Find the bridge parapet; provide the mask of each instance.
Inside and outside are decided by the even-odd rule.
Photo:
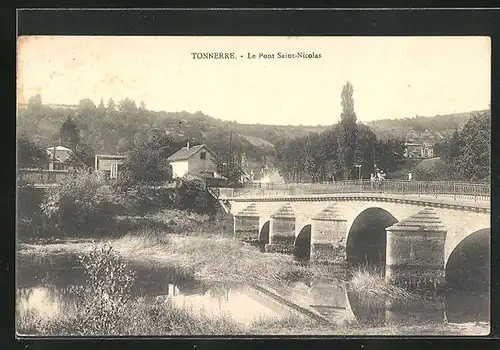
[[[347,193],[377,193],[401,195],[427,196],[439,198],[463,199],[477,201],[489,201],[490,197],[491,188],[489,184],[482,184],[463,182],[439,181],[414,181],[392,180],[377,181],[363,180],[352,180],[348,181],[338,181],[330,183],[317,183],[311,184],[303,183],[281,184],[250,184],[242,188],[230,189],[225,189],[219,194],[223,198],[274,197],[309,195],[323,195]]]

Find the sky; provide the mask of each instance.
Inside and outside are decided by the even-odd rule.
[[[335,123],[340,119],[342,86],[348,81],[354,86],[355,110],[359,121],[466,112],[488,108],[491,94],[491,46],[489,37],[136,37],[101,37],[27,36],[18,38],[18,103],[27,102],[30,96],[40,93],[45,104],[77,104],[80,99],[91,98],[97,105],[102,97],[106,104],[110,97],[116,102],[126,97],[145,102],[147,108],[152,110],[202,112],[213,117],[245,123],[305,125],[327,125]],[[192,59],[193,52],[234,52],[237,59]],[[301,52],[321,54],[321,58],[301,59],[278,59],[278,52],[285,53]],[[274,54],[274,58],[258,58],[259,53]],[[256,54],[257,59],[249,59],[248,54]]]

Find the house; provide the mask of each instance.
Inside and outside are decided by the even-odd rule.
[[[405,154],[404,152],[405,157],[410,158],[430,158],[434,157],[433,148],[433,146],[428,144],[418,143],[412,143],[408,142],[406,143],[405,144]]]
[[[95,155],[95,170],[104,172],[108,178],[112,179],[116,179],[118,175],[120,165],[122,165],[127,156],[115,155]]]
[[[71,166],[68,161],[71,157],[72,151],[71,149],[61,146],[54,146],[46,149],[46,151],[49,157],[48,170],[68,170]]]
[[[189,174],[203,177],[219,178],[221,177],[217,172],[216,160],[218,156],[204,144],[200,145],[192,146],[187,141],[187,145],[171,155],[168,159],[169,162],[172,167],[173,177],[176,178],[180,178],[187,174]]]

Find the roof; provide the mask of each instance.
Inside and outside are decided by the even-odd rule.
[[[428,143],[412,143],[409,142],[405,143],[405,146],[417,146],[432,147],[432,145]]]
[[[61,146],[57,146],[53,147],[48,147],[47,150],[52,151],[55,147],[56,151],[56,152],[60,150],[61,151],[71,151],[71,149]]]
[[[46,150],[50,157],[59,162],[64,162],[70,158],[71,149],[61,146],[55,146],[53,147],[48,147]],[[55,154],[53,154],[54,150],[55,147]]]
[[[105,158],[111,158],[124,159],[128,157],[124,155],[117,155],[101,154],[96,154],[95,157],[98,158],[96,157]]]
[[[186,160],[203,148],[204,148],[209,152],[214,155],[216,154],[205,145],[203,143],[202,145],[198,145],[189,147],[189,150],[186,146],[180,149],[169,157],[168,156],[168,161],[172,162],[173,161],[177,161]]]

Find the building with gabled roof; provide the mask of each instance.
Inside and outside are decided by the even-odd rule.
[[[168,160],[172,167],[173,177],[176,178],[180,178],[187,174],[200,176],[205,178],[208,173],[212,174],[212,177],[217,177],[217,156],[213,151],[204,144],[193,146],[192,147],[188,141],[186,146],[180,149],[169,157]]]
[[[45,148],[49,158],[48,170],[67,170],[70,166],[68,160],[71,158],[72,150],[68,148],[58,145],[60,146],[56,146]]]

